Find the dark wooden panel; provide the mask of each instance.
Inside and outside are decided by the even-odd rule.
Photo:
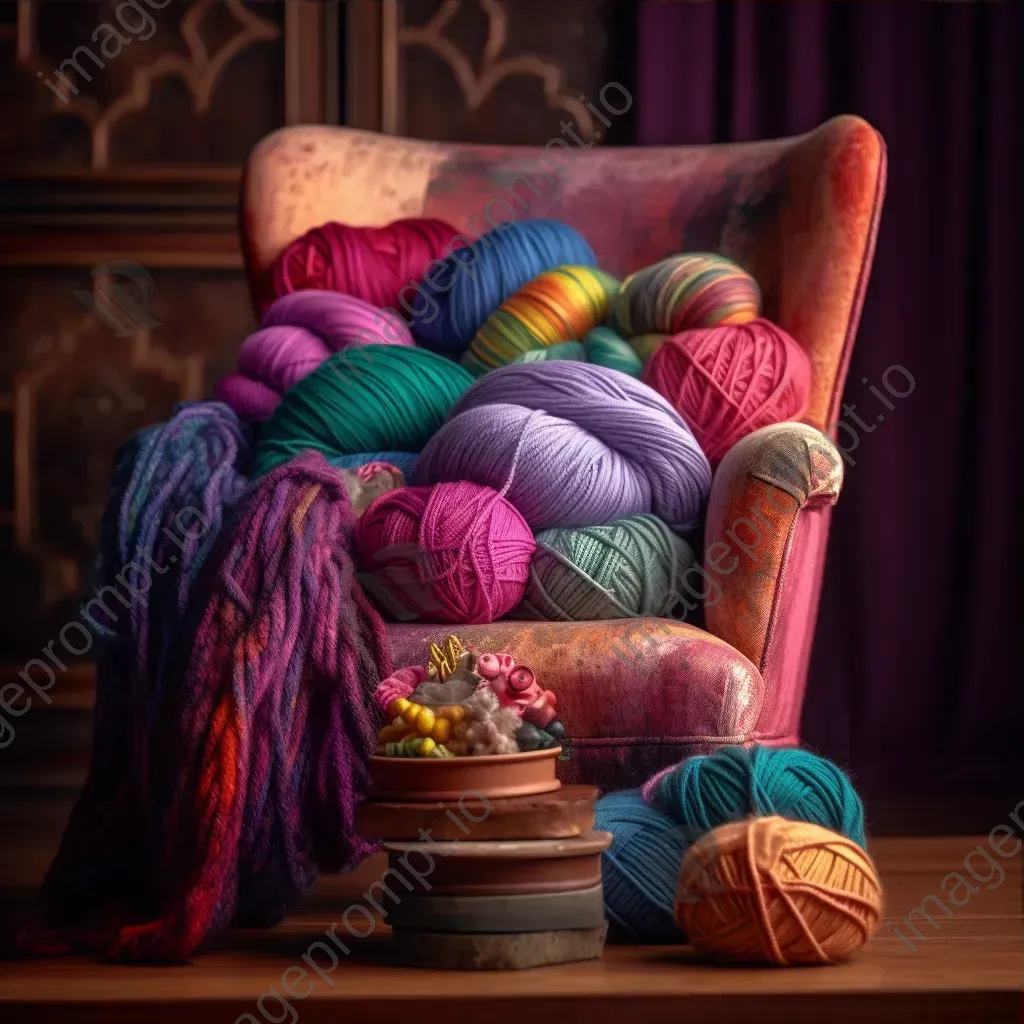
[[[96,537],[115,449],[135,429],[166,418],[176,401],[206,396],[214,380],[232,367],[238,346],[254,324],[242,273],[130,268],[112,278],[131,298],[109,313],[102,302],[88,311],[91,276],[85,269],[7,269],[0,279],[0,301],[9,312],[7,345],[0,347],[0,417],[11,443],[0,456],[0,475],[10,499],[0,514],[3,554],[0,569],[7,583],[0,597],[0,665],[22,663],[38,651],[72,615]],[[149,310],[150,325],[131,322],[138,312],[132,303]],[[143,302],[146,274],[151,281],[151,300]]]
[[[239,163],[263,135],[284,123],[284,5],[231,0],[176,2],[154,10],[143,0],[49,0],[45,2],[4,0],[0,12],[0,90],[7,100],[0,135],[0,158],[8,168],[13,164],[64,170],[191,163]],[[64,63],[77,57],[77,67]]]
[[[587,109],[588,100],[600,109],[598,96],[604,85],[620,76],[629,40],[620,27],[633,16],[612,0],[553,0],[547,4],[530,0],[464,0],[447,4],[437,0],[405,0],[395,38],[398,55],[396,86],[399,102],[396,130],[412,136],[447,141],[512,144],[542,144],[561,136],[561,124],[572,122],[577,135],[602,142],[613,141],[625,131],[625,121],[606,126]],[[385,30],[385,53],[390,40]]]

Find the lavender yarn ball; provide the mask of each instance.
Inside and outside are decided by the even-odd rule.
[[[492,371],[473,384],[454,406],[446,422],[422,450],[415,475],[417,483],[467,480],[502,490],[535,532],[554,527],[579,527],[610,523],[633,514],[653,512],[679,533],[698,526],[712,485],[710,465],[681,417],[667,401],[643,383],[619,371],[592,364],[569,361],[512,364]]]
[[[323,339],[331,351],[338,351],[353,345],[382,344],[415,345],[407,323],[395,311],[379,308],[351,295],[327,290],[307,289],[282,296],[273,302],[264,313],[261,323],[263,327],[282,326],[301,327]]]

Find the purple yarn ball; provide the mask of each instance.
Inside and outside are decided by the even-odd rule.
[[[213,398],[223,402],[236,412],[242,418],[250,421],[261,422],[269,419],[274,410],[281,401],[281,396],[266,384],[239,373],[231,373],[217,382],[213,389]]]
[[[319,336],[302,327],[292,326],[272,326],[262,328],[249,335],[242,344],[238,356],[238,369],[241,374],[263,383],[282,395],[298,381],[313,371],[331,355],[331,350]]]
[[[552,527],[576,527],[609,523],[636,513],[653,512],[679,532],[698,526],[712,485],[708,462],[685,422],[666,400],[642,382],[618,371],[589,363],[549,361],[505,366],[482,377],[457,402],[444,425],[425,446],[417,464],[416,483],[467,480],[502,490],[535,532]]]
[[[414,341],[405,320],[393,310],[379,308],[350,295],[332,291],[309,289],[284,295],[272,303],[263,315],[262,327],[283,326],[301,327],[322,338],[331,351],[338,351],[352,345],[381,344],[413,345]]]

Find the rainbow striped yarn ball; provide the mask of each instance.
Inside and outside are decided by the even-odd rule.
[[[692,328],[744,324],[760,316],[761,296],[757,283],[746,271],[725,257],[716,254],[695,253],[671,256],[631,275],[623,282],[612,307],[611,326],[625,337],[652,333],[673,334]]]
[[[510,363],[524,353],[564,342],[581,340],[595,327],[603,323],[619,287],[619,280],[596,268],[583,266],[562,266],[538,275],[497,308],[480,327],[461,360],[463,366],[476,376]]]

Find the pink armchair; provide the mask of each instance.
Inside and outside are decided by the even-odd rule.
[[[718,251],[746,266],[762,286],[765,314],[785,327],[809,352],[814,387],[804,421],[764,428],[736,445],[715,473],[705,533],[704,628],[657,618],[570,624],[501,622],[486,626],[393,625],[390,629],[396,665],[422,662],[427,642],[451,630],[477,649],[510,650],[556,692],[573,750],[562,778],[614,788],[637,784],[664,765],[726,743],[795,744],[798,733],[831,513],[842,483],[842,458],[825,433],[836,420],[874,248],[885,183],[885,147],[877,132],[857,117],[839,117],[800,137],[747,144],[702,147],[566,150],[438,144],[322,125],[286,128],[261,141],[249,158],[242,187],[242,232],[247,269],[254,298],[265,295],[268,268],[282,248],[308,229],[329,220],[375,226],[403,216],[435,216],[476,234],[507,218],[555,217],[573,225],[587,237],[604,268],[621,275],[677,251]]]

